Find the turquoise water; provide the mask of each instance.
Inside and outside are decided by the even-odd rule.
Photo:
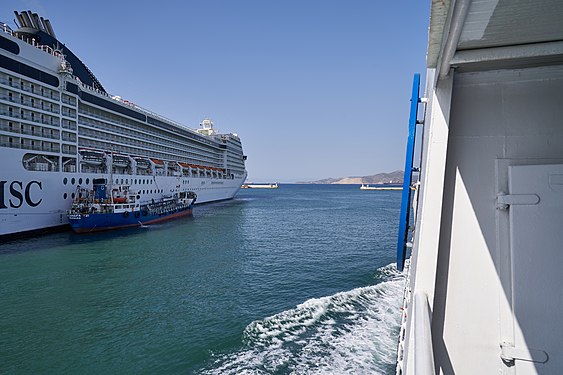
[[[358,186],[320,185],[280,185],[279,189],[242,189],[235,200],[195,207],[193,217],[148,227],[89,235],[78,235],[68,232],[4,243],[0,247],[0,373],[53,373],[240,374],[393,373],[404,280],[394,269],[393,261],[400,205],[400,191],[360,191]]]

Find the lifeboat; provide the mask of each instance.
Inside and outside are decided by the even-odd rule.
[[[122,155],[113,155],[113,165],[118,167],[122,167],[124,168],[129,166],[130,162],[130,160],[128,156]]]
[[[81,161],[86,164],[99,166],[100,165],[105,162],[105,153],[101,151],[85,150],[80,150],[79,152],[81,156]]]
[[[150,167],[150,163],[148,159],[137,157],[139,158],[135,158],[135,160],[137,164],[137,168],[142,169],[147,169]]]
[[[159,168],[163,168],[164,166],[164,161],[157,159],[152,158],[150,159],[155,165],[155,167]]]

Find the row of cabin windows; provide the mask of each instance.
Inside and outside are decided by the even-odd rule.
[[[154,182],[153,180],[149,179],[131,179],[131,184],[145,184],[143,185],[153,184]],[[115,184],[124,184],[128,185],[129,184],[129,180],[127,177],[126,179],[120,178],[122,179],[116,178],[114,181]]]
[[[60,145],[57,143],[46,141],[36,140],[24,138],[7,136],[0,136],[0,146],[4,147],[17,148],[28,149],[40,151],[44,151],[57,153],[60,152]]]
[[[14,133],[21,133],[41,137],[55,139],[59,139],[59,130],[32,125],[29,125],[21,123],[16,123],[9,121],[7,126],[5,125],[5,121],[0,121],[0,130],[2,130]],[[74,141],[77,135],[70,133],[66,133],[65,135],[70,137],[74,136]]]
[[[79,103],[79,113],[94,117],[103,120],[122,125],[127,127],[144,131],[157,136],[162,137],[164,133],[154,131],[154,129],[167,128],[168,125],[164,123],[160,126],[155,127],[142,122],[131,120],[115,114],[104,111],[100,109],[89,106],[83,103]],[[191,132],[183,135],[169,134],[165,136],[173,138],[178,142],[185,143],[187,138],[215,147],[217,147],[217,144],[207,139],[199,137]],[[174,129],[174,132],[184,131],[180,129]],[[151,122],[149,121],[149,124],[156,125]],[[185,132],[189,132],[186,129]],[[202,145],[201,147],[207,147]]]
[[[31,111],[27,111],[23,109],[20,109],[18,114],[13,107],[8,107],[8,111],[3,113],[8,115],[10,117],[14,117],[29,120],[33,122],[40,122],[48,125],[59,126],[59,118],[54,116],[46,115],[41,113],[41,114]]]
[[[59,94],[57,91],[46,88],[41,85],[37,86],[33,83],[27,81],[23,79],[15,78],[9,75],[7,82],[9,86],[14,87],[19,87],[21,90],[26,91],[43,96],[44,97],[59,100]],[[5,78],[6,74],[1,74],[1,75],[5,83]]]
[[[114,139],[111,140],[123,139],[118,135],[120,134],[124,135],[126,140],[131,140],[144,139],[149,140],[153,145],[155,141],[155,137],[158,137],[158,142],[163,144],[159,146],[163,149],[165,144],[173,147],[183,147],[186,143],[186,139],[178,136],[175,137],[164,134],[160,132],[153,131],[151,127],[136,124],[134,128],[126,124],[122,124],[119,126],[102,121],[91,119],[83,116],[79,116],[79,123],[85,125],[110,132],[114,135]],[[193,142],[190,146],[197,150],[200,154],[210,158],[222,158],[221,151],[199,145],[197,142]],[[122,127],[126,125],[126,129]]]
[[[28,106],[46,111],[49,111],[53,113],[59,113],[59,106],[51,102],[45,102],[45,101],[26,96],[19,94],[19,100],[20,104]],[[8,92],[7,100],[11,102],[15,102],[14,93]]]

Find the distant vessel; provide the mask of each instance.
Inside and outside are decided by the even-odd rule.
[[[71,227],[75,232],[80,233],[103,231],[151,224],[185,216],[191,215],[193,205],[196,200],[196,194],[192,192],[179,192],[168,195],[163,195],[156,199],[152,199],[150,203],[141,204],[139,192],[132,190],[128,185],[119,185],[113,186],[104,178],[93,180],[93,190],[78,187],[72,206],[67,215]]]
[[[246,189],[249,188],[274,189],[275,189],[279,187],[277,183],[272,184],[246,184],[241,187]]]
[[[112,185],[128,185],[132,191],[136,191],[141,204],[159,199],[164,194],[178,194],[193,191],[198,194],[198,203],[232,199],[246,179],[245,161],[241,141],[237,134],[219,134],[210,119],[203,119],[198,130],[193,130],[139,106],[118,96],[110,96],[88,67],[65,45],[56,38],[50,22],[29,11],[14,12],[20,28],[13,30],[5,23],[0,23],[0,122],[0,157],[2,161],[2,171],[0,181],[0,236],[42,231],[68,225],[66,211],[71,207],[77,186],[93,188],[93,180],[113,175]]]
[[[432,0],[428,42],[425,97],[420,97],[420,75],[415,75],[410,104],[411,111],[397,257],[397,268],[409,270],[399,341],[397,374],[518,374],[563,374],[563,271],[562,230],[563,200],[563,2],[553,0],[533,1],[462,0],[448,1]],[[420,165],[413,166],[415,140],[422,141]],[[419,168],[420,185],[411,180],[412,172]],[[411,263],[405,262],[412,248]],[[416,137],[417,127],[423,135]]]
[[[395,186],[391,185],[387,186],[385,185],[375,186],[371,186],[368,184],[362,184],[360,188],[360,190],[402,190],[402,187],[400,186]]]

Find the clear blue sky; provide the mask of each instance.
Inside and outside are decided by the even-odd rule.
[[[424,72],[430,1],[326,0],[297,0],[113,1],[3,0],[0,6],[0,19],[13,26],[14,10],[31,10],[50,20],[58,38],[86,63],[109,92],[191,127],[196,127],[204,117],[210,117],[221,132],[237,132],[243,141],[250,181],[308,181],[322,178],[366,175],[403,169],[412,76],[414,72]]]

